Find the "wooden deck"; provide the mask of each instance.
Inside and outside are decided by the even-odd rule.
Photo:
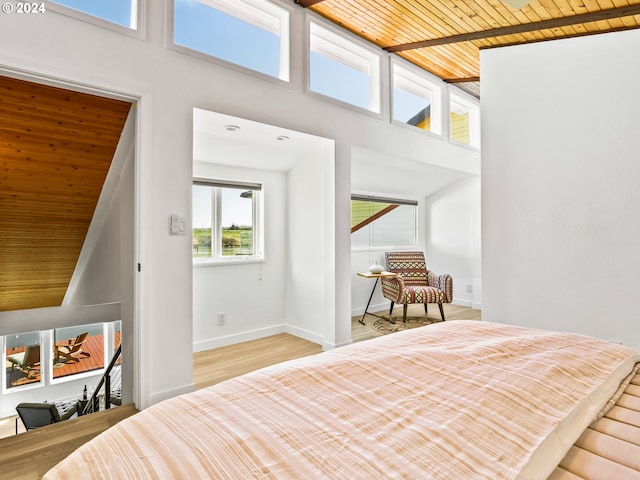
[[[90,356],[80,355],[74,356],[80,361],[76,362],[60,363],[53,365],[53,379],[104,368],[105,367],[104,358],[104,337],[101,333],[96,335],[88,336],[82,348],[83,352],[90,354]],[[64,342],[58,342],[59,345]]]
[[[78,362],[57,363],[53,365],[53,378],[55,379],[67,376],[101,369],[105,367],[104,352],[104,334],[95,334],[87,337],[82,349],[85,352],[90,354],[90,356],[81,355],[77,356]],[[32,383],[40,382],[41,378],[41,371],[36,369],[32,379],[28,379],[24,373],[14,371],[11,375],[11,385],[15,387]],[[8,356],[23,352],[26,348],[20,347],[7,352]],[[116,332],[114,349],[120,344],[121,336],[121,332]]]

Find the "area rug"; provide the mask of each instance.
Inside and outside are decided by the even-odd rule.
[[[393,317],[393,319],[396,323],[394,324],[386,319],[376,319],[371,325],[372,328],[378,332],[383,334],[387,334],[419,327],[439,322],[439,319],[422,316],[416,317],[407,317],[406,323],[402,321],[402,317]]]

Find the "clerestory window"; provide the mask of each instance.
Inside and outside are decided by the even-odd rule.
[[[309,85],[309,90],[376,113],[380,113],[380,55],[367,48],[314,22],[310,22]]]
[[[442,109],[441,88],[414,71],[404,67],[394,62],[392,66],[393,96],[393,120],[399,122],[440,135],[442,131]]]
[[[454,93],[450,93],[450,140],[474,147],[480,148],[480,110],[478,105]]]
[[[173,40],[174,44],[284,81],[289,81],[290,70],[289,63],[289,11],[264,0],[174,0],[174,13]]]
[[[81,0],[51,0],[46,4],[53,10],[74,16],[73,11],[83,14],[130,29],[134,30],[138,29],[138,22],[139,0],[115,0],[103,1]],[[55,3],[64,7],[68,7],[71,11],[56,8]],[[87,21],[91,18],[81,17]]]

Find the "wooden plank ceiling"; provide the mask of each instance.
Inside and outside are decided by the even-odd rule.
[[[61,305],[76,264],[131,104],[126,102],[0,76],[0,311],[17,310]]]
[[[640,0],[534,0],[519,10],[499,0],[292,0],[297,4],[309,9],[386,50],[395,53],[446,81],[454,83],[479,98],[479,49],[488,48],[639,28],[640,24]]]

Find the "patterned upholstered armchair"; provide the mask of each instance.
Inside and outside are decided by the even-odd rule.
[[[386,253],[386,271],[396,273],[396,277],[382,278],[382,290],[384,297],[391,301],[389,315],[393,310],[394,304],[403,304],[403,322],[406,322],[408,304],[423,303],[427,314],[427,303],[438,303],[443,322],[445,318],[442,303],[451,303],[453,287],[451,275],[446,274],[438,275],[427,269],[423,252],[417,251],[395,251]]]

